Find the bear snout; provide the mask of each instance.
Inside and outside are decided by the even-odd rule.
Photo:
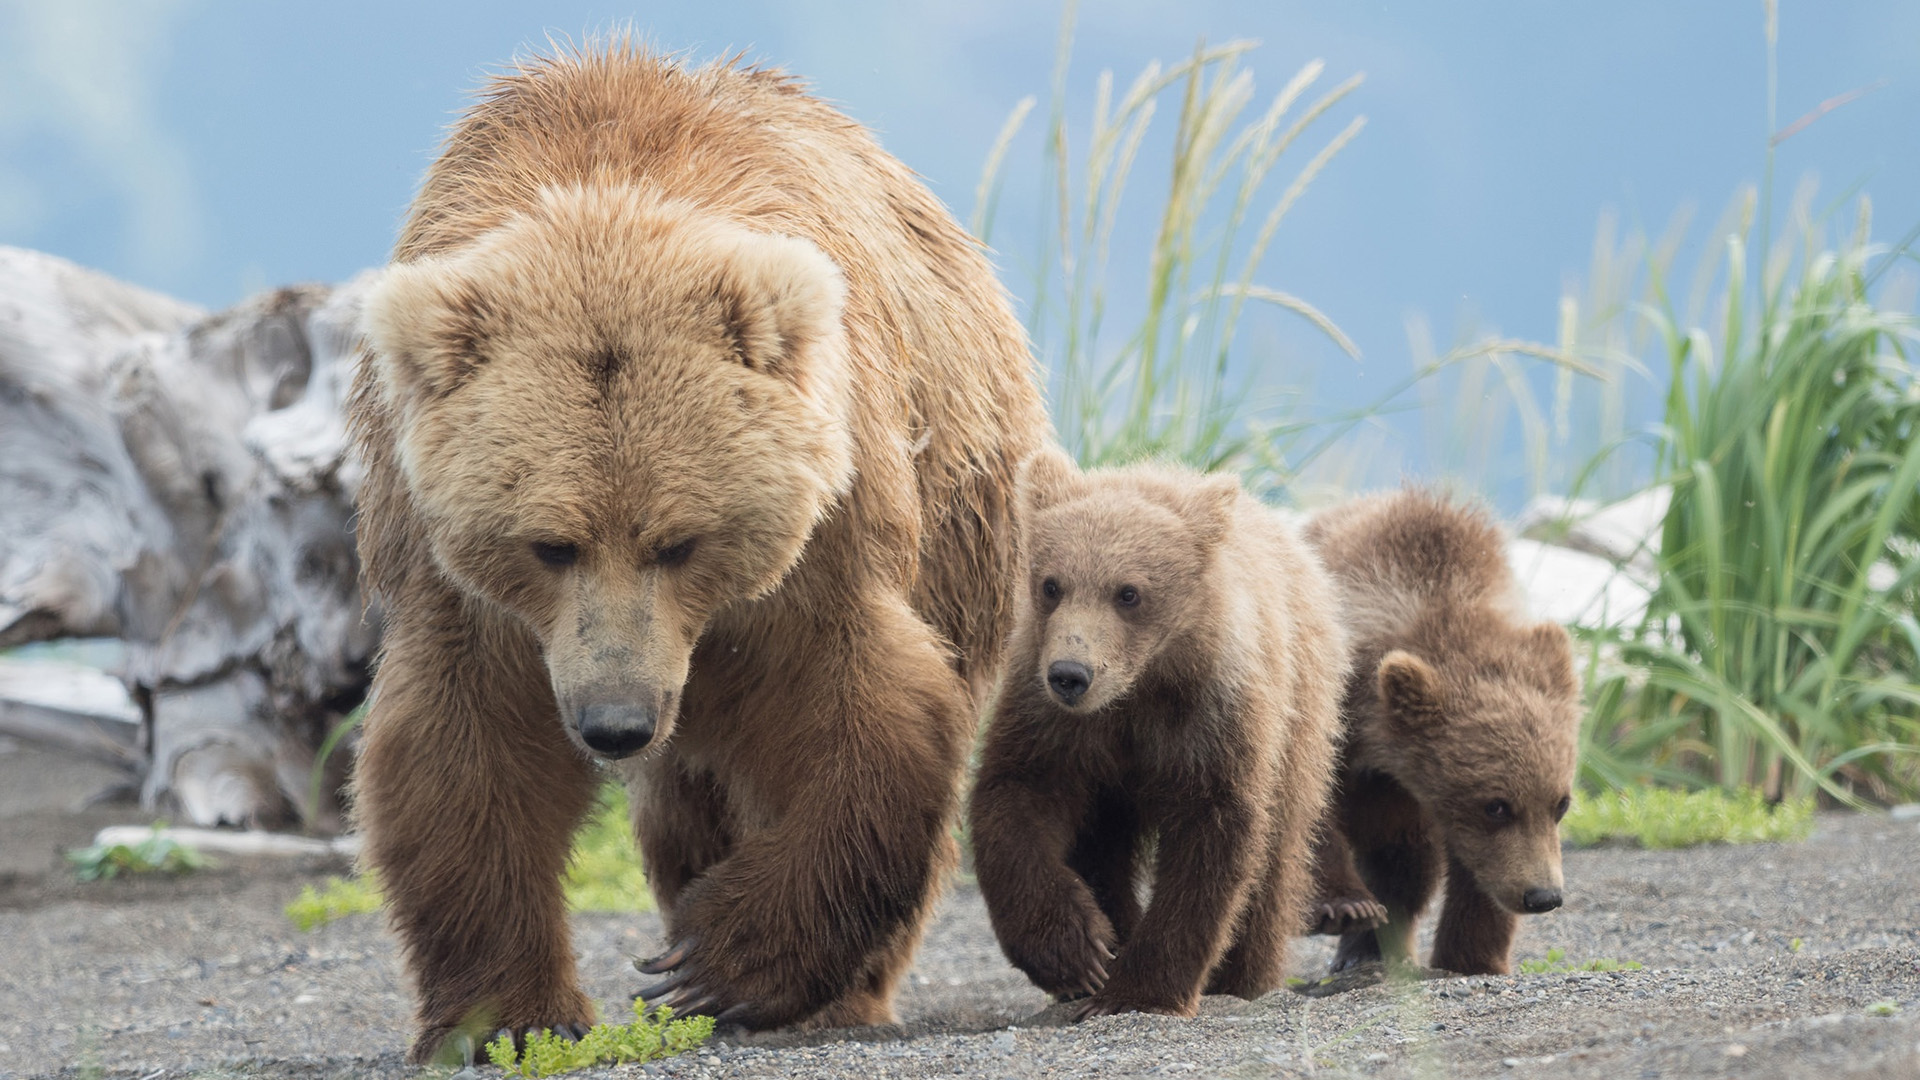
[[[654,710],[630,703],[616,702],[591,704],[581,707],[576,714],[575,723],[583,742],[593,751],[610,759],[624,758],[646,747],[655,735],[657,720]]]
[[[1070,706],[1076,704],[1089,688],[1092,680],[1092,671],[1087,665],[1070,659],[1052,662],[1048,669],[1047,682],[1054,695],[1062,702]]]
[[[1562,905],[1563,899],[1560,890],[1556,888],[1529,888],[1522,897],[1522,907],[1527,914],[1540,914],[1556,909]]]

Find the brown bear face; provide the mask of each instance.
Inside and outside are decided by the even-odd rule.
[[[1030,603],[1020,616],[1037,651],[1032,668],[1011,677],[1037,677],[1053,705],[1076,714],[1093,714],[1124,698],[1144,669],[1208,607],[1206,574],[1239,488],[1233,478],[1206,478],[1182,491],[1159,476],[1119,471],[1082,474],[1058,451],[1042,451],[1022,471],[1023,543]]]
[[[384,405],[395,422],[398,459],[439,568],[465,591],[518,616],[540,638],[564,728],[583,746],[611,758],[666,740],[695,643],[715,611],[771,592],[797,561],[816,523],[851,481],[841,279],[827,256],[805,241],[759,234],[623,188],[547,190],[534,207],[460,252],[392,266],[371,294],[364,321]]]
[[[1546,623],[1493,642],[1494,632],[1482,631],[1477,644],[1487,647],[1470,661],[1441,671],[1412,653],[1395,649],[1383,658],[1378,673],[1380,699],[1404,762],[1394,773],[1434,815],[1451,855],[1472,873],[1483,891],[1514,914],[1540,913],[1560,906],[1563,883],[1558,825],[1569,806],[1576,765],[1580,692],[1565,630]]]

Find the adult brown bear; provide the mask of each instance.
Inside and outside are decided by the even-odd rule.
[[[595,760],[623,760],[643,857],[673,945],[652,970],[678,972],[650,992],[664,1002],[755,1027],[882,1022],[953,849],[949,831],[980,692],[990,683],[1008,626],[1013,470],[1047,434],[1022,333],[984,257],[940,204],[862,129],[779,74],[722,64],[693,69],[621,42],[585,53],[535,59],[494,80],[456,125],[426,179],[364,318],[369,352],[357,379],[350,417],[365,467],[358,538],[369,582],[389,613],[357,781],[358,814],[418,991],[418,1061],[464,1025],[565,1029],[593,1018],[576,980],[560,883],[569,840],[601,777]]]

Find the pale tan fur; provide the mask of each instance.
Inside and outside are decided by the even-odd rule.
[[[358,811],[420,994],[418,1059],[463,1023],[527,1029],[587,1021],[592,1010],[578,990],[557,881],[569,838],[597,783],[580,728],[597,709],[652,738],[625,763],[644,860],[674,942],[692,942],[663,1000],[753,1026],[882,1022],[953,849],[947,833],[977,708],[972,689],[990,683],[1011,618],[1013,470],[1047,434],[1021,330],[981,253],[923,187],[860,128],[779,74],[720,65],[692,69],[621,42],[581,54],[537,59],[494,81],[456,126],[428,176],[365,317],[369,352],[356,383],[350,419],[367,469],[358,537],[369,583],[389,615],[358,781]]]
[[[1343,708],[1347,730],[1340,791],[1321,852],[1322,931],[1346,933],[1338,963],[1355,962],[1379,953],[1409,956],[1415,924],[1444,871],[1448,894],[1434,951],[1435,966],[1474,972],[1507,971],[1515,914],[1528,910],[1528,894],[1557,905],[1563,882],[1557,824],[1570,796],[1576,761],[1580,691],[1567,634],[1559,626],[1526,619],[1523,598],[1505,560],[1505,537],[1485,512],[1421,490],[1358,499],[1314,519],[1306,533],[1339,581],[1343,616],[1353,637],[1356,665]]]
[[[1080,474],[1056,451],[1047,451],[1022,474],[1025,607],[1017,619],[1004,684],[986,742],[970,810],[978,880],[1004,951],[1043,988],[1060,995],[1092,994],[1080,1015],[1136,1010],[1192,1015],[1202,990],[1255,997],[1280,983],[1288,937],[1299,931],[1311,894],[1311,840],[1329,788],[1347,657],[1326,573],[1294,531],[1232,479],[1150,466]],[[1047,683],[1059,663],[1081,664],[1091,675],[1083,696],[1068,700]],[[1141,912],[1135,885],[1146,838],[1158,836],[1153,902]]]

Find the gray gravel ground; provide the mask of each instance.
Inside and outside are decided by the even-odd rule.
[[[1125,1015],[1062,1028],[1034,989],[998,955],[976,890],[959,884],[944,903],[899,1002],[903,1026],[803,1038],[768,1034],[720,1042],[687,1059],[578,1074],[596,1076],[893,1078],[940,1077],[1300,1076],[1622,1078],[1693,1077],[1920,1077],[1920,828],[1880,816],[1827,815],[1808,843],[1668,852],[1601,850],[1568,854],[1568,907],[1525,924],[1518,955],[1639,961],[1645,970],[1379,983],[1316,999],[1283,990],[1257,1002],[1210,998],[1195,1021]],[[0,753],[0,1076],[225,1077],[397,1077],[417,1074],[401,1064],[408,1004],[393,945],[376,916],[354,916],[307,934],[293,929],[280,910],[305,884],[344,867],[325,863],[228,864],[187,878],[79,884],[57,863],[57,849],[81,844],[106,820],[140,820],[126,806],[79,811],[19,796],[63,767],[51,757],[17,749]],[[575,941],[589,993],[620,1004],[641,981],[626,959],[660,944],[655,916],[578,915]],[[1307,939],[1295,951],[1298,974],[1314,976],[1331,952],[1328,939]],[[58,790],[111,778],[70,769]]]

